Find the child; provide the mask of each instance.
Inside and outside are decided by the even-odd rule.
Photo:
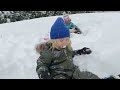
[[[65,22],[66,25],[72,34],[73,33],[81,34],[83,32],[75,25],[73,24],[75,23],[72,23],[70,18],[68,14],[67,14],[63,16],[63,18]]]
[[[84,71],[86,72],[81,72],[78,68],[78,67],[73,64],[73,59],[74,55],[84,55],[92,53],[90,49],[85,47],[82,49],[73,51],[71,45],[70,37],[70,33],[68,29],[65,24],[63,19],[59,17],[53,25],[51,29],[50,35],[51,41],[49,42],[43,43],[37,46],[36,49],[40,54],[40,56],[37,61],[37,65],[36,70],[37,73],[39,78],[42,79],[98,79],[100,78],[90,72]]]

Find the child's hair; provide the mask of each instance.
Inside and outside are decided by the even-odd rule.
[[[56,40],[51,40],[50,42],[52,43],[52,47],[51,47],[54,51],[54,48],[58,48],[58,44]],[[66,48],[67,46],[69,50],[72,50],[71,43],[71,41],[69,37],[67,40],[67,44]]]
[[[70,18],[68,14],[64,14],[66,15],[63,15],[63,19],[66,20],[66,18]]]

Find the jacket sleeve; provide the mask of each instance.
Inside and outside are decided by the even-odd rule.
[[[42,79],[52,79],[52,75],[51,77],[49,70],[49,65],[51,64],[52,58],[49,54],[48,56],[46,51],[45,53],[41,53],[43,54],[38,58],[37,63],[36,71],[38,75],[39,78]],[[45,54],[46,54],[46,55],[45,56]]]
[[[75,55],[82,55],[83,53],[83,49],[78,49],[80,50],[74,50],[72,53],[72,54],[73,59]]]
[[[67,24],[68,29],[72,29],[74,26],[74,25],[71,21],[68,26]]]
[[[73,50],[75,51],[72,51],[72,57],[73,59],[76,54],[77,56],[77,50]]]
[[[91,54],[92,52],[93,51],[89,48],[85,47],[83,48],[78,50],[74,50],[73,52],[73,56],[78,55],[82,55]]]
[[[72,57],[73,59],[76,54],[77,56],[77,51],[79,50],[73,50],[72,46],[71,48],[70,46],[70,50],[72,54]]]
[[[70,24],[68,26],[69,29],[75,28],[79,28],[72,22],[70,22]]]

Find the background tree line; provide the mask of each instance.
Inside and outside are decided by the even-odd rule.
[[[14,22],[18,21],[31,19],[35,18],[46,17],[59,15],[63,15],[65,13],[69,14],[84,13],[90,13],[95,11],[0,11],[0,24],[3,23],[7,23]]]

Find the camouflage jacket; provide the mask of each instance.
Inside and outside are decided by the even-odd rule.
[[[56,49],[55,47],[54,51],[52,48],[50,48],[52,44],[50,43],[46,43],[42,45],[44,47],[40,47],[39,50],[37,50],[40,54],[40,56],[37,61],[37,66],[36,71],[40,79],[74,79],[85,78],[85,79],[89,78],[93,78],[93,75],[89,72],[85,73],[87,72],[83,72],[81,73],[77,66],[76,67],[73,63],[73,59],[74,55],[78,54],[75,52],[77,51],[74,51],[67,48],[69,47],[67,47],[63,49]],[[99,78],[95,75],[94,74],[95,78]]]

